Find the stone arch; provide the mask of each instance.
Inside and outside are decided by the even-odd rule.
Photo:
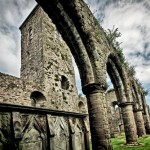
[[[118,57],[113,53],[115,52],[113,52],[108,55],[107,64],[110,62],[113,66],[113,70],[115,70],[112,72],[116,72],[115,75],[115,77],[117,77],[119,82],[121,82],[122,90],[124,90],[125,95],[126,99],[126,101],[130,102],[134,102],[133,101],[131,90],[130,82],[128,74],[128,71],[125,66],[120,63],[122,62],[120,62]]]
[[[127,143],[132,143],[133,141],[137,141],[137,131],[136,124],[133,111],[133,99],[130,85],[129,83],[128,70],[126,70],[125,66],[121,65],[121,64],[118,57],[111,53],[108,57],[107,66],[107,70],[112,82],[114,86],[115,91],[119,106],[121,107],[123,123],[124,123],[124,127]]]
[[[133,102],[133,98],[132,94],[133,95],[131,84],[128,83],[132,82],[130,80],[129,74],[128,76],[128,71],[124,65],[123,67],[119,61],[119,57],[118,59],[116,55],[115,57],[115,54],[111,53],[108,58],[107,65],[108,70],[107,68],[108,73],[110,76],[114,85],[114,86],[116,93],[117,96],[119,95],[121,96],[117,97],[119,99],[117,100],[121,103],[127,102]],[[120,99],[121,98],[123,97],[125,99],[121,102]],[[128,90],[130,89],[131,89],[132,90]]]
[[[93,71],[89,58],[89,57],[86,51],[84,44],[83,44],[79,34],[73,22],[65,11],[64,11],[62,6],[60,2],[58,5],[58,1],[52,1],[47,3],[49,4],[45,4],[41,1],[37,2],[42,6],[45,11],[49,16],[52,20],[56,26],[58,30],[69,47],[77,65],[79,72],[81,80],[82,86],[94,82],[94,78]]]
[[[60,1],[64,9],[69,16],[73,22],[78,32],[85,47],[90,60],[92,66],[96,84],[97,82],[100,83],[100,86],[105,86],[105,69],[103,68],[104,66],[104,55],[102,55],[102,51],[98,48],[101,46],[102,41],[107,43],[108,45],[106,38],[105,39],[105,34],[102,28],[100,27],[95,18],[91,12],[86,4],[82,1],[76,0],[76,2],[69,0],[67,4],[63,1]],[[107,51],[108,51],[108,47],[104,50]]]
[[[91,131],[93,139],[92,142],[94,150],[98,150],[103,143],[105,150],[112,149],[110,138],[105,136],[102,137],[101,135],[105,135],[108,130],[108,135],[109,133],[107,115],[106,107],[104,107],[106,102],[104,93],[106,89],[106,63],[105,61],[110,50],[110,46],[105,35],[104,31],[95,18],[83,0],[68,0],[67,3],[62,0],[54,0],[48,1],[36,0],[44,9],[49,16],[57,27],[57,28],[68,45],[74,57],[79,70],[82,85],[83,89],[83,93],[86,94],[88,102],[89,107]],[[127,82],[123,82],[128,103],[126,103],[123,111],[125,112],[128,105],[131,104],[132,99],[130,95],[130,89],[127,77],[120,75],[126,80],[123,80]],[[137,140],[131,135],[133,141]],[[119,68],[122,70],[124,74],[124,68]],[[103,103],[103,107],[100,107],[101,103]],[[129,132],[129,134],[133,134],[135,132]],[[130,112],[132,107],[129,105]],[[106,128],[101,130],[101,129],[102,126]],[[99,109],[96,107],[98,105]]]
[[[135,109],[139,109],[140,105],[140,101],[138,95],[138,94],[134,86],[132,84],[131,90],[132,88],[132,94],[134,106],[132,107]],[[141,109],[142,109],[142,108],[141,107]]]
[[[139,86],[133,75],[130,75],[130,70],[128,70],[129,74],[128,72],[130,83],[131,89],[133,101],[133,109],[135,120],[137,132],[138,137],[145,137],[146,135],[146,131],[144,126],[144,122],[143,111],[142,101],[140,97],[140,91],[138,86]]]
[[[134,110],[139,109],[140,106],[139,101],[137,95],[137,94],[134,89],[132,85],[132,89],[131,87],[132,91],[133,103],[134,103],[133,108]]]
[[[109,75],[114,87],[118,102],[119,103],[126,102],[127,100],[125,96],[125,91],[124,84],[122,80],[122,78],[119,71],[118,70],[112,58],[111,60],[111,57],[108,57],[107,66],[107,72]]]
[[[144,123],[147,135],[148,134],[150,134],[150,119],[148,110],[145,98],[145,96],[141,89],[140,90],[140,95],[142,102],[143,109],[143,113]]]
[[[142,109],[143,108],[142,103],[142,101],[140,95],[140,91],[138,86],[134,78],[132,77],[130,81],[131,83],[132,90],[135,96],[137,102],[138,102],[140,109]]]
[[[36,105],[41,103],[47,100],[46,99],[46,98],[43,93],[42,93],[38,91],[33,91],[30,96],[31,101],[31,105],[35,107]]]

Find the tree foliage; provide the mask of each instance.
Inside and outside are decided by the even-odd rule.
[[[121,36],[121,34],[118,30],[118,28],[114,28],[116,27],[114,25],[112,30],[108,29],[106,32],[107,39],[109,43],[113,46],[114,49],[116,54],[120,60],[121,64],[123,65],[127,65],[127,62],[125,61],[125,57],[123,53],[123,50],[120,45],[122,44],[118,42],[117,39],[117,38]]]

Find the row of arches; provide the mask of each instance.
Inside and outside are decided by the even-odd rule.
[[[56,25],[64,40],[65,40],[69,47],[75,60],[79,70],[83,92],[87,98],[90,123],[93,150],[111,150],[112,148],[110,137],[110,133],[108,125],[107,110],[105,97],[106,85],[106,73],[107,71],[114,86],[117,97],[117,99],[122,110],[123,118],[125,129],[127,143],[133,143],[137,142],[137,137],[136,126],[133,111],[133,107],[135,95],[137,96],[136,92],[132,92],[133,86],[131,86],[131,79],[128,75],[128,71],[121,63],[112,46],[107,40],[105,33],[102,28],[95,20],[93,15],[83,0],[68,0],[67,3],[62,0],[54,0],[48,1],[36,0],[42,7]]]

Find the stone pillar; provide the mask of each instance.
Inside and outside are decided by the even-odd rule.
[[[103,88],[102,90],[99,84],[92,83],[94,84],[89,84],[83,87],[83,93],[86,95],[87,99],[89,116],[90,124],[91,136],[92,140],[92,144],[93,150],[110,150],[114,149],[112,147],[110,136],[110,130],[108,124],[107,110],[106,105],[105,95],[105,91]]]
[[[137,133],[135,121],[133,111],[133,103],[129,102],[123,102],[125,103],[121,103],[119,106],[121,107],[122,115],[122,117],[124,125],[125,134],[126,138],[126,144],[137,144],[137,138],[138,140],[137,135]]]
[[[134,110],[134,112],[135,120],[138,133],[137,131],[138,138],[139,137],[146,137],[146,132],[144,124],[144,121],[142,113],[142,109],[138,109]]]
[[[150,134],[150,117],[147,109],[145,109],[145,112],[143,114],[144,122],[145,124],[146,134]]]
[[[149,134],[150,134],[150,117],[148,109],[146,102],[145,96],[142,92],[141,97],[141,98],[143,106],[143,116],[145,125],[146,133]]]

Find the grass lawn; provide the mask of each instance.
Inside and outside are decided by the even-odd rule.
[[[150,136],[149,134],[147,138],[140,138],[139,137],[138,142],[142,144],[143,145],[139,146],[129,147],[128,145],[128,147],[124,144],[126,143],[125,136],[123,133],[122,135],[121,135],[116,138],[112,138],[113,150],[150,150]]]
[[[127,147],[125,144],[126,144],[125,135],[123,134],[121,135],[116,138],[112,138],[113,150],[150,150],[150,135],[147,135],[147,138],[139,138],[138,141],[141,145],[141,146],[128,147],[130,146]],[[92,150],[92,145],[89,146],[91,146],[91,150]]]

